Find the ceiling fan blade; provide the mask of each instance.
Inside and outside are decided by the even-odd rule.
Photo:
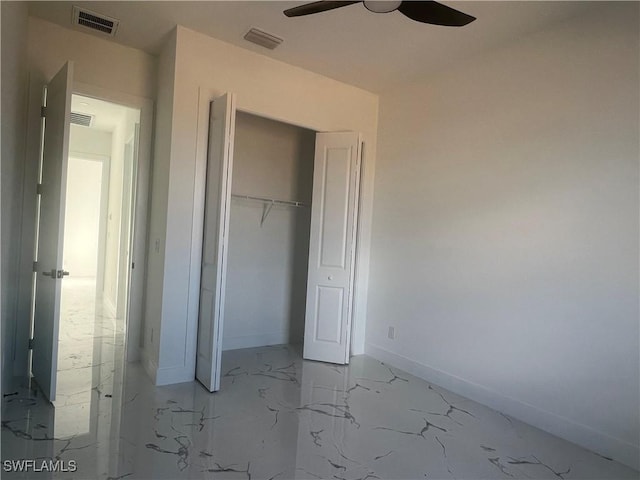
[[[475,20],[476,18],[437,2],[433,1],[409,1],[405,0],[401,4],[398,10],[406,16],[416,21],[424,23],[446,26],[463,26],[468,24]]]
[[[294,17],[308,15],[322,12],[343,7],[357,3],[361,3],[362,0],[355,1],[318,1],[288,9],[283,12],[287,17]]]

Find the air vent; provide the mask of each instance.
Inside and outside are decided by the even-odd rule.
[[[92,124],[94,116],[77,112],[71,112],[70,123],[86,127],[90,127]]]
[[[251,42],[266,48],[273,50],[283,42],[283,39],[268,33],[260,30],[256,28],[252,28],[245,34],[244,39]]]
[[[115,36],[119,24],[119,20],[81,8],[77,6],[73,6],[73,18],[72,20],[73,24],[82,26],[111,36]]]

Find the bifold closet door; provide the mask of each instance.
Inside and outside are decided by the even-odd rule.
[[[210,116],[205,205],[199,313],[197,341],[196,377],[211,393],[220,389],[220,378],[226,273],[228,254],[228,243],[234,140],[235,124],[235,98],[233,94],[227,94],[212,101],[210,105]]]
[[[359,133],[317,133],[315,151],[310,236],[309,260],[303,357],[307,359],[342,364],[348,363],[350,340],[358,207],[361,146]]]

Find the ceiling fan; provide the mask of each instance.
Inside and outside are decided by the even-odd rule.
[[[424,23],[446,26],[465,26],[477,18],[434,1],[398,1],[361,0],[357,1],[317,1],[288,9],[283,12],[288,18],[313,14],[348,6],[357,3],[363,3],[368,10],[375,13],[388,13],[396,10],[413,20]]]

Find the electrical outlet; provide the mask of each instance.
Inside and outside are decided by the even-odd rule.
[[[388,328],[388,338],[393,340],[393,338],[394,340],[396,335],[395,331],[395,327],[391,326],[390,326]]]

